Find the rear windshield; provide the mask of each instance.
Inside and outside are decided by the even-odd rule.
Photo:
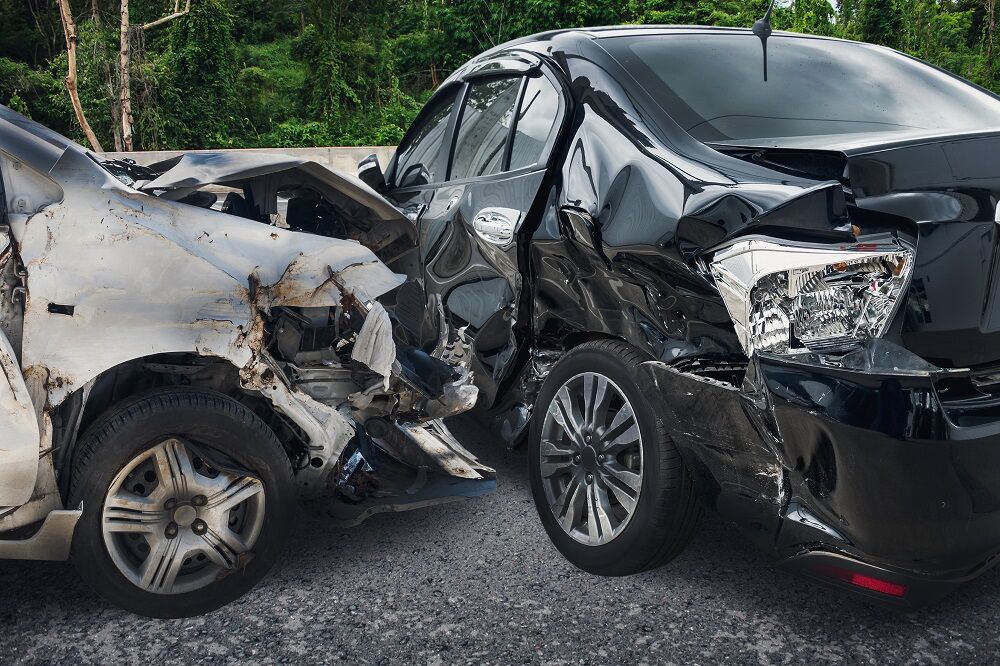
[[[655,98],[677,123],[702,142],[759,138],[927,130],[970,130],[1000,127],[1000,100],[957,78],[893,51],[865,44],[777,35],[768,40],[768,81],[764,81],[761,43],[753,34],[701,34],[616,37],[602,39],[602,44],[636,79],[639,85]]]

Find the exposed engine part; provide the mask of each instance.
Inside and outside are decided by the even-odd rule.
[[[315,400],[329,404],[337,404],[360,388],[354,378],[354,372],[349,368],[328,362],[326,364],[301,367],[289,363],[284,367],[295,387],[303,391]]]

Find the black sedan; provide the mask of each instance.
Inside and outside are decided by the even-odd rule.
[[[616,27],[545,33],[501,45],[463,66],[442,85],[409,130],[384,176],[376,162],[362,165],[362,178],[382,189],[417,222],[420,247],[393,264],[420,279],[399,292],[397,307],[415,344],[431,350],[437,343],[436,312],[474,341],[473,367],[481,398],[501,434],[513,444],[527,438],[534,498],[548,535],[571,563],[596,574],[625,575],[659,566],[678,554],[691,538],[703,506],[723,513],[788,566],[814,579],[902,606],[927,602],[996,563],[1000,538],[1000,99],[966,81],[887,48],[832,39],[759,31],[681,27]]]

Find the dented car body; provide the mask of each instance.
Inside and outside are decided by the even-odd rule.
[[[625,27],[552,32],[501,45],[464,66],[445,83],[410,130],[387,171],[385,190],[401,206],[417,211],[422,273],[427,292],[439,295],[449,319],[475,339],[472,367],[501,432],[513,443],[528,431],[532,484],[540,515],[553,541],[573,563],[595,573],[626,574],[658,565],[681,550],[697,518],[693,497],[730,518],[788,565],[814,579],[896,605],[923,604],[994,565],[1000,548],[1000,414],[997,410],[997,262],[1000,180],[1000,101],[985,90],[891,50],[858,43],[777,33],[764,43],[749,30]]]
[[[0,557],[64,559],[91,511],[105,529],[106,549],[139,589],[165,598],[211,586],[180,581],[235,579],[262,540],[271,534],[269,507],[288,504],[250,462],[239,464],[239,442],[197,443],[200,425],[167,427],[172,443],[138,482],[127,480],[118,500],[109,495],[104,507],[80,506],[81,465],[99,468],[108,441],[79,443],[119,406],[153,389],[162,408],[170,411],[170,397],[237,413],[279,444],[301,495],[322,499],[337,518],[354,523],[377,511],[401,509],[491,491],[496,476],[457,443],[439,419],[471,408],[476,398],[460,337],[443,327],[430,354],[396,346],[391,294],[406,280],[381,261],[414,248],[413,222],[362,182],[316,164],[278,155],[193,154],[146,168],[129,162],[107,162],[4,107],[0,107],[0,241],[3,295],[0,311],[0,360],[6,380],[0,390],[4,434],[0,458],[0,526]],[[150,614],[187,614],[219,604],[199,601],[157,611],[158,597],[137,603],[112,596],[119,603]],[[222,526],[213,529],[209,519],[215,495],[193,490],[214,483],[233,496]],[[185,528],[200,529],[216,542],[186,541]],[[240,495],[220,481],[229,473],[244,485]],[[145,448],[129,459],[141,464]],[[143,410],[121,417],[143,419]]]

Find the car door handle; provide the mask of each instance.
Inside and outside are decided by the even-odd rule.
[[[521,212],[515,209],[503,208],[486,208],[477,213],[473,221],[473,226],[478,236],[487,242],[495,245],[506,246],[511,243],[518,222],[521,216]]]

